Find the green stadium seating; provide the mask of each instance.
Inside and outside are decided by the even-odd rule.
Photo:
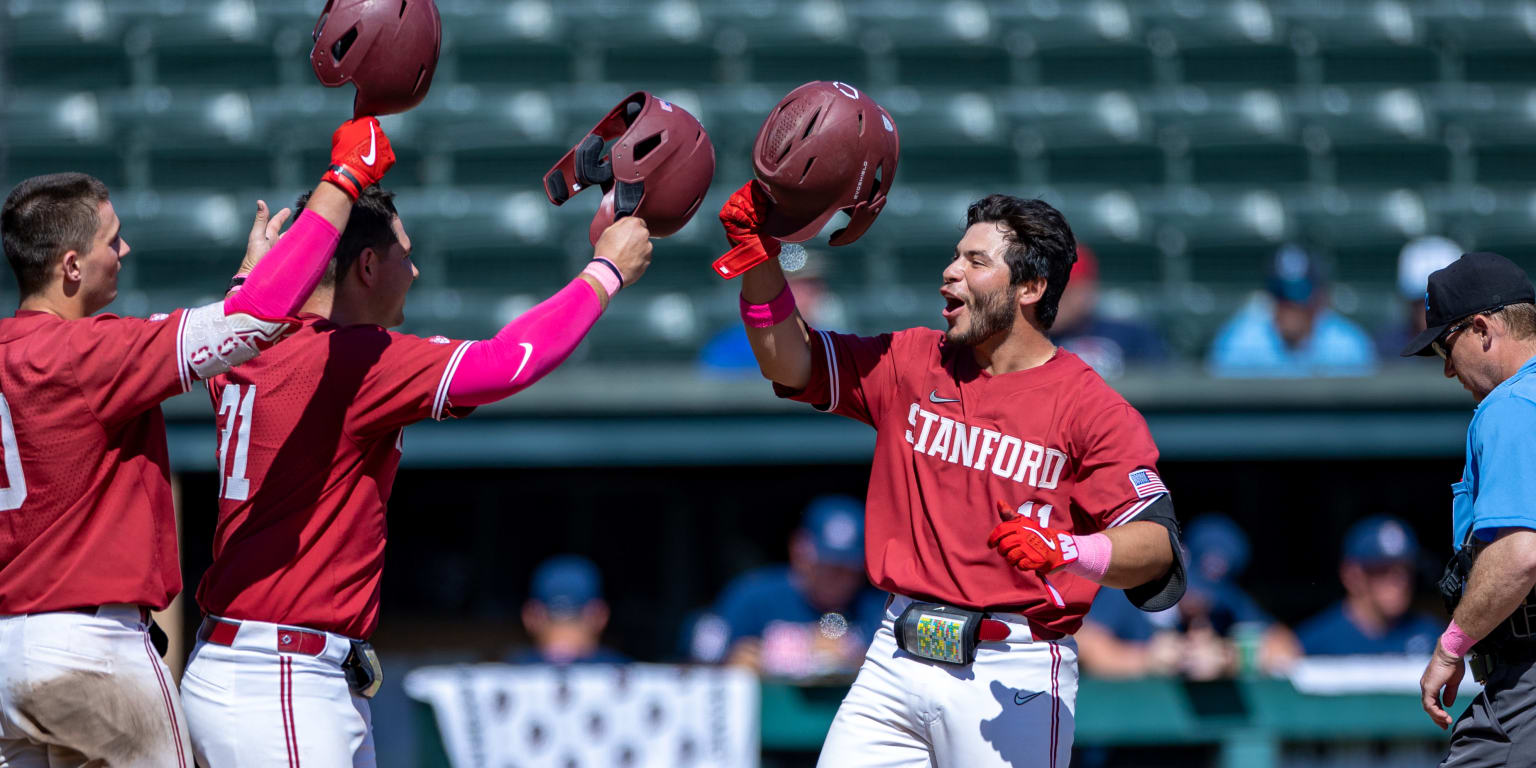
[[[1310,158],[1300,139],[1300,128],[1288,93],[1269,89],[1207,88],[1187,85],[1153,102],[1163,142],[1188,158],[1190,180],[1199,183],[1257,183],[1290,184],[1309,180]]]
[[[1536,146],[1531,143],[1532,130],[1536,125],[1536,90],[1529,87],[1472,85],[1463,87],[1439,89],[1432,97],[1435,111],[1446,126],[1447,139],[1454,146],[1466,146],[1474,167],[1476,181],[1489,184],[1524,183],[1536,181]]]
[[[36,175],[66,171],[77,171],[91,174],[115,189],[127,184],[126,161],[114,115],[96,94],[88,91],[70,93],[46,90],[18,92],[6,99],[0,114],[0,130],[6,135],[9,148],[7,165],[10,183]]]
[[[706,4],[706,12],[712,16],[712,24],[722,31],[718,39],[726,50],[740,48],[747,82],[784,90],[814,80],[839,80],[863,87],[872,84],[868,52],[857,41],[862,30],[839,3],[822,0],[804,0],[780,5],[754,2],[713,2]]]
[[[149,38],[149,58],[153,62],[155,82],[172,87],[224,87],[236,83],[246,88],[273,87],[284,81],[284,69],[296,74],[308,70],[305,59],[312,42],[309,30],[291,27],[283,31],[289,40],[281,40],[267,17],[258,14],[254,5],[247,2],[215,2],[197,11],[154,17],[145,30]],[[290,55],[279,58],[279,48]]]
[[[1443,222],[1437,211],[1428,205],[1423,194],[1414,189],[1382,187],[1360,188],[1354,186],[1300,191],[1290,197],[1288,204],[1297,217],[1300,235],[1308,242],[1325,244],[1334,257],[1334,275],[1339,281],[1389,284],[1395,279],[1398,253],[1403,243],[1419,235],[1444,231]]]
[[[1146,43],[1142,21],[1133,11],[1132,5],[1116,0],[1091,3],[1070,2],[1004,3],[993,7],[994,24],[1006,31],[1013,49],[1031,59],[1020,66],[1024,85],[1128,87],[1151,84],[1155,78],[1154,55]]]
[[[107,0],[14,0],[0,11],[7,14],[0,26],[0,52],[4,52],[6,77],[15,87],[26,88],[50,87],[75,90],[124,87],[135,82],[135,71],[123,41],[135,19]]]
[[[896,178],[913,182],[964,182],[980,184],[1002,184],[1016,179],[1020,172],[1018,157],[1014,148],[1007,118],[987,94],[974,91],[950,91],[946,89],[929,91],[920,94],[905,90],[882,94],[882,104],[890,111],[901,138],[901,156]]]
[[[1162,182],[1166,177],[1166,158],[1156,142],[1155,124],[1138,93],[1116,90],[1094,91],[1068,91],[1048,88],[1010,93],[1003,98],[1001,109],[1016,128],[1016,139],[1026,156],[1044,160],[1046,175],[1052,183],[1082,183],[1137,184]]]
[[[1177,0],[1158,0],[1141,4],[1142,19],[1154,39],[1174,42],[1181,81],[1193,83],[1243,83],[1276,85],[1296,83],[1298,79],[1297,51],[1289,44],[1287,23],[1268,4],[1255,0],[1213,3],[1190,3]]]
[[[1383,183],[1392,184],[1427,185],[1449,181],[1451,172],[1450,151],[1441,138],[1437,118],[1421,92],[1405,88],[1371,89],[1349,89],[1331,86],[1301,93],[1297,101],[1298,114],[1309,142],[1327,143],[1334,162],[1333,175],[1338,184]]]
[[[920,0],[895,0],[859,6],[854,23],[877,47],[889,49],[896,81],[903,85],[973,87],[980,84],[1009,82],[1013,73],[1013,56],[1007,45],[1005,33],[986,5],[972,0],[957,0],[945,6],[945,13],[934,14],[934,4]]]
[[[444,48],[437,77],[447,82],[544,85],[576,80],[576,50],[567,41],[567,20],[548,4],[507,4],[497,11],[455,12],[444,5]]]

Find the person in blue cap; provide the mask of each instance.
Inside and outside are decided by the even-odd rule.
[[[885,595],[870,586],[864,572],[864,504],[845,496],[821,496],[812,501],[791,541],[789,564],[762,567],[739,576],[728,585],[717,600],[711,614],[696,622],[693,635],[693,654],[696,660],[741,665],[769,677],[806,679],[850,675],[856,672],[884,612]]]
[[[1377,364],[1372,338],[1360,327],[1329,307],[1326,279],[1317,257],[1298,245],[1287,244],[1275,253],[1266,282],[1267,301],[1255,300],[1240,310],[1218,331],[1209,353],[1208,366],[1213,375],[1228,377],[1276,377],[1359,376],[1371,373]]]
[[[1105,590],[1085,618],[1083,627],[1076,635],[1081,666],[1088,674],[1108,678],[1133,678],[1174,674],[1192,679],[1212,679],[1233,676],[1242,663],[1234,638],[1240,633],[1252,631],[1257,641],[1255,664],[1265,671],[1278,672],[1300,655],[1293,633],[1276,621],[1235,582],[1251,558],[1248,535],[1231,519],[1221,514],[1206,514],[1192,521],[1185,529],[1184,541],[1189,553],[1188,586],[1182,602],[1164,611],[1149,613],[1137,610],[1119,590]]]
[[[534,646],[509,656],[508,661],[515,664],[627,663],[629,657],[601,645],[601,637],[609,619],[609,608],[603,597],[599,569],[587,558],[576,555],[559,555],[543,561],[536,569],[531,580],[530,597],[523,608],[522,619]]]
[[[1339,575],[1346,592],[1344,599],[1298,626],[1297,634],[1306,655],[1393,654],[1426,655],[1432,651],[1442,628],[1432,617],[1411,611],[1417,560],[1419,553],[1416,537],[1406,523],[1392,516],[1380,515],[1363,519],[1346,532]]]

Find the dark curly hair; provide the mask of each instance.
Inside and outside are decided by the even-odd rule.
[[[391,225],[398,214],[393,202],[395,195],[376,186],[367,187],[353,205],[347,226],[342,233],[334,253],[321,280],[321,285],[335,287],[339,277],[345,275],[366,248],[384,251],[399,240]],[[304,211],[311,194],[306,192],[296,202],[296,213]]]
[[[994,193],[973,203],[967,210],[967,228],[978,223],[998,223],[1004,227],[1008,244],[1004,252],[1004,259],[1010,270],[1010,284],[1015,287],[1023,282],[1043,277],[1047,281],[1044,294],[1035,306],[1037,320],[1043,329],[1050,330],[1056,317],[1059,302],[1076,259],[1076,241],[1068,223],[1059,211],[1044,201]]]

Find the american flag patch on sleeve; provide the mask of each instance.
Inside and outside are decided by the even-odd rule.
[[[1140,469],[1129,473],[1129,479],[1138,498],[1144,498],[1169,492],[1155,471],[1144,469]]]

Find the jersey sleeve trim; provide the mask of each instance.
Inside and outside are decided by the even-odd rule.
[[[453,377],[460,363],[473,341],[464,341],[457,347],[448,362],[435,394],[431,416],[436,421],[444,421],[444,412],[448,406],[448,395]]]
[[[193,382],[185,342],[185,333],[188,317],[188,311],[182,311],[179,318],[176,342],[176,355],[179,379],[181,384],[181,391],[185,393],[190,391]]]
[[[1132,521],[1143,511],[1159,500],[1165,497],[1167,493],[1160,493],[1154,496],[1139,501],[1128,508],[1110,521],[1105,527],[1106,529],[1116,527]]]
[[[826,331],[817,330],[822,342],[829,383],[829,403],[825,410],[829,412],[836,412],[840,403],[840,373],[838,365],[838,360],[832,336]]]

